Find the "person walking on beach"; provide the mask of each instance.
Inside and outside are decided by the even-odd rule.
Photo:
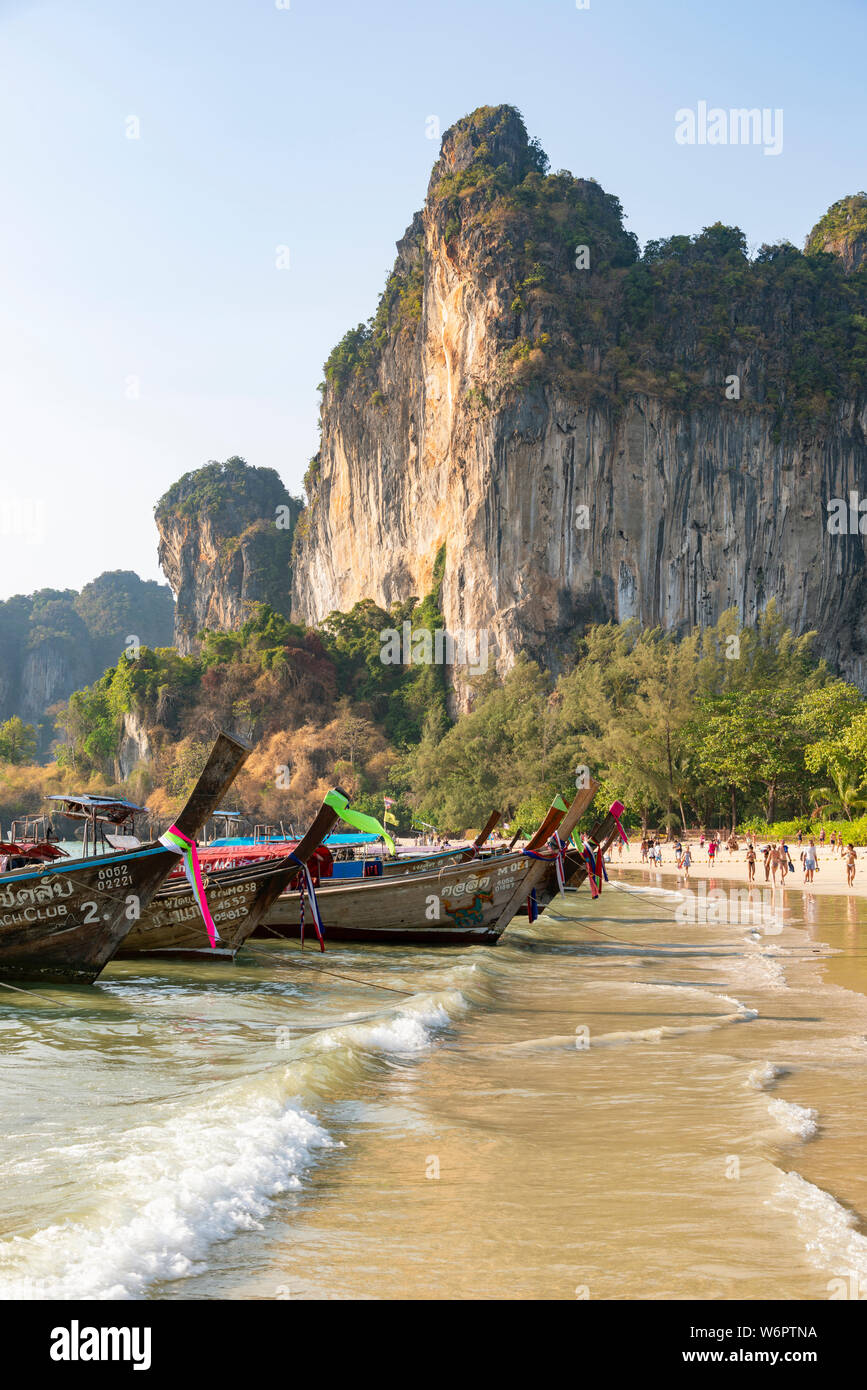
[[[692,861],[691,853],[688,844],[687,846],[681,860],[685,877],[689,880],[689,872]]]
[[[771,844],[766,844],[763,848],[762,852],[763,854],[765,881],[767,882],[770,876],[771,856]]]
[[[805,883],[812,883],[817,863],[815,841],[811,838],[805,852],[803,861],[804,869],[804,879]]]
[[[755,879],[756,857],[756,851],[751,843],[747,845],[746,860],[748,868],[748,883],[754,883]]]
[[[775,842],[771,845],[770,860],[771,874],[772,882],[776,885],[778,872],[780,868],[780,852]]]
[[[847,877],[847,886],[854,886],[855,867],[855,863],[857,856],[853,843],[849,843],[846,848],[845,854]]]
[[[829,840],[829,844],[832,856],[836,847],[836,838],[837,840],[836,831],[831,830]]]
[[[645,835],[641,841],[641,862],[646,864],[648,856],[648,841]]]
[[[826,837],[825,827],[823,825],[820,831],[819,839],[819,843],[820,849],[824,849]]]
[[[780,846],[780,859],[781,881],[783,883],[790,869],[794,872],[794,867],[791,863],[789,851],[787,844],[783,841]]]
[[[711,839],[708,843],[708,861],[711,866],[713,866],[717,848],[717,845],[715,839]]]

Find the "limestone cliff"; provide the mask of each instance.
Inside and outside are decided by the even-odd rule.
[[[584,621],[629,618],[676,628],[712,622],[733,603],[748,620],[773,597],[796,628],[818,627],[822,651],[851,676],[867,682],[863,537],[828,534],[826,502],[867,486],[867,300],[864,271],[784,244],[747,257],[744,233],[722,224],[639,248],[623,227],[620,204],[594,181],[547,173],[547,160],[512,107],[482,108],[445,133],[424,206],[399,243],[396,264],[374,318],[348,333],[325,364],[321,448],[305,479],[309,497],[296,537],[293,616],[313,623],[366,597],[383,605],[429,591],[436,555],[445,546],[442,606],[448,630],[486,631],[501,669],[523,648],[554,665]]]
[[[849,274],[867,265],[867,194],[862,192],[842,199],[833,205],[814,227],[807,240],[805,249],[811,254],[828,253],[839,258]]]
[[[260,600],[288,616],[291,604],[291,555],[294,527],[302,504],[288,494],[275,470],[251,467],[237,456],[222,464],[212,463],[179,479],[157,504],[155,516],[159,534],[159,560],[176,596],[175,644],[183,655],[195,649],[197,635],[205,628],[224,630],[238,628],[249,614],[249,605]]]
[[[148,647],[167,645],[172,637],[174,604],[168,586],[142,580],[129,570],[104,573],[80,590],[42,590],[30,595],[18,595],[0,604],[0,721],[16,714],[36,727],[39,756],[47,754],[55,734],[52,706],[67,699],[73,691],[96,680],[106,668],[114,664],[132,636]]]

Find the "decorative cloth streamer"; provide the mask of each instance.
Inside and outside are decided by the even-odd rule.
[[[175,826],[171,826],[165,834],[159,837],[159,843],[183,857],[184,863],[184,871],[205,924],[211,948],[216,948],[218,934],[207,902],[196,844]]]
[[[621,818],[625,810],[624,804],[616,800],[609,809],[609,813],[615,821],[617,830],[623,842],[628,845],[629,843],[628,838],[621,824]]]
[[[565,877],[563,865],[568,844],[562,840],[556,831],[552,839],[556,842],[556,846],[546,852],[539,852],[526,849],[522,851],[523,856],[554,864],[559,892],[563,893],[565,889]],[[528,897],[527,902],[528,916],[531,923],[536,920],[538,913],[535,887]]]
[[[299,889],[300,895],[300,939],[302,951],[304,944],[305,884],[310,906],[311,913],[319,942],[321,952],[325,952],[324,931],[311,873],[307,863],[302,864],[295,855],[287,856],[302,867],[303,873]]]
[[[599,865],[601,858],[601,853],[594,844],[585,837],[582,837],[581,852],[587,866],[588,881],[593,899],[599,896],[601,891],[600,882],[601,876]],[[602,872],[604,872],[604,864],[602,864]]]
[[[392,855],[396,854],[396,849],[394,841],[385,829],[375,817],[350,809],[348,799],[335,790],[331,790],[324,799],[324,803],[336,811],[340,819],[357,830],[380,835],[388,845]]]

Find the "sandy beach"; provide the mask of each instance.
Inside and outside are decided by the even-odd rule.
[[[845,861],[836,850],[817,848],[817,867],[812,884],[805,884],[803,868],[800,859],[801,849],[795,843],[788,846],[795,872],[786,875],[782,885],[791,888],[806,888],[815,893],[851,894],[862,897],[867,896],[867,849],[857,848],[855,880],[852,887],[847,886]],[[741,841],[739,850],[731,854],[724,845],[718,850],[713,865],[709,863],[707,847],[701,848],[698,842],[689,841],[693,860],[689,874],[689,881],[725,879],[748,883],[745,841]],[[612,850],[612,864],[617,868],[649,870],[685,882],[685,875],[676,865],[676,856],[673,844],[662,844],[662,865],[641,862],[639,835],[620,851],[616,846]],[[763,888],[766,883],[761,851],[765,841],[758,840],[755,885]],[[773,879],[767,881],[769,887],[773,887]]]

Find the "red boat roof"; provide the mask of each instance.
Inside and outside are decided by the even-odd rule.
[[[65,851],[50,841],[34,842],[14,842],[0,841],[0,855],[18,856],[40,861],[47,861],[70,856]]]

